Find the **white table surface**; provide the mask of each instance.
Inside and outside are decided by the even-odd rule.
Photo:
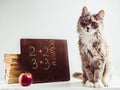
[[[57,82],[47,83],[43,83],[31,84],[30,86],[24,87],[19,84],[20,83],[14,84],[7,84],[4,80],[0,80],[0,90],[32,90],[30,89],[35,90],[113,90],[117,89],[120,90],[120,78],[118,77],[113,77],[112,81],[111,82],[109,87],[105,88],[92,88],[84,87],[81,82],[80,80],[72,78],[70,81],[62,82]]]

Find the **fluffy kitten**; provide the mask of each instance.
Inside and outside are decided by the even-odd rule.
[[[108,58],[108,54],[107,45],[104,39],[103,38],[102,34],[103,26],[104,10],[99,11],[97,14],[95,14],[91,15],[86,7],[83,7],[82,13],[78,21],[77,31],[79,35],[79,43],[78,41],[80,53],[82,61],[82,68],[83,72],[82,77],[84,85],[85,84],[89,87],[99,87],[108,86],[106,79],[108,77],[110,69],[110,60]],[[79,78],[81,78],[81,74],[80,73],[76,73],[72,76]]]

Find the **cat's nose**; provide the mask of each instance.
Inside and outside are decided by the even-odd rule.
[[[87,27],[87,32],[89,32],[90,27]]]
[[[91,29],[89,28],[91,27],[87,27],[87,30]]]

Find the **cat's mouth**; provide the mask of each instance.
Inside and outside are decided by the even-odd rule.
[[[84,28],[86,29],[82,30],[85,34],[91,35],[97,32],[96,30],[92,29]]]

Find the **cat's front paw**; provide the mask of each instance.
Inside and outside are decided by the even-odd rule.
[[[109,87],[109,84],[106,82],[103,83],[104,87]]]
[[[95,88],[100,88],[104,87],[102,83],[103,82],[98,81],[100,82],[96,82],[95,84]]]
[[[86,86],[89,87],[94,87],[94,83],[93,83],[88,80],[86,82]]]

